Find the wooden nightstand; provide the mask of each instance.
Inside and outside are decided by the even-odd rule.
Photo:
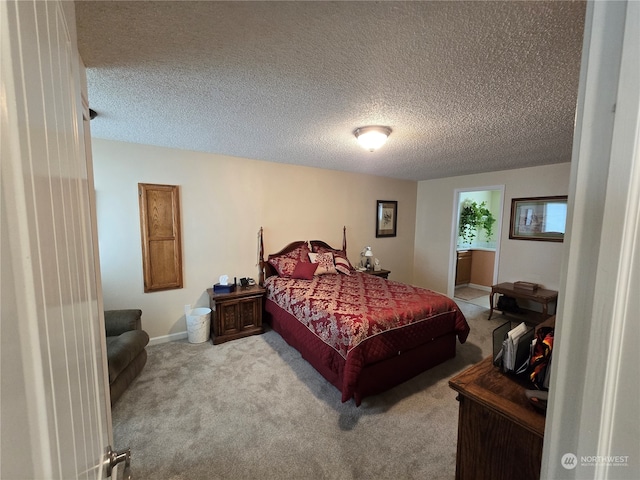
[[[211,338],[214,345],[251,335],[263,333],[262,319],[263,305],[263,300],[266,290],[258,285],[249,287],[236,287],[236,291],[229,293],[214,293],[213,288],[207,289],[210,299],[210,307],[212,311],[211,324]]]
[[[388,270],[382,269],[377,271],[373,270],[365,270],[361,272],[364,273],[372,275],[381,277],[387,279],[390,273],[390,271]]]

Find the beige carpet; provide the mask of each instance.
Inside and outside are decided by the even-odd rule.
[[[364,399],[359,408],[353,402],[341,403],[339,392],[320,375],[274,331],[218,345],[175,342],[148,347],[149,359],[146,367],[113,408],[114,443],[118,449],[131,447],[133,479],[395,479],[454,479],[458,409],[455,392],[448,387],[449,378],[491,354],[491,331],[501,323],[500,316],[487,322],[488,310],[465,302],[459,303],[471,326],[470,336],[464,345],[458,345],[456,357],[382,394]]]

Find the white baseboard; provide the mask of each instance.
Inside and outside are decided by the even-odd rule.
[[[188,336],[187,331],[183,331],[185,332],[180,332],[172,334],[156,337],[151,338],[148,345],[150,346],[155,345],[186,339]]]

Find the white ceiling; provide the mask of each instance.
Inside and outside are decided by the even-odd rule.
[[[94,137],[406,179],[420,180],[570,161],[582,42],[585,3],[572,1],[440,2],[307,2],[78,1],[76,5],[79,51],[87,67],[90,106],[100,114],[90,123]],[[386,125],[394,129],[386,145],[373,154],[359,147],[352,132],[359,126]]]

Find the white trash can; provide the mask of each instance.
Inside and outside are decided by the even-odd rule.
[[[210,325],[211,309],[203,307],[204,308],[196,308],[191,310],[186,316],[188,339],[189,343],[202,343],[208,341],[210,334]]]

